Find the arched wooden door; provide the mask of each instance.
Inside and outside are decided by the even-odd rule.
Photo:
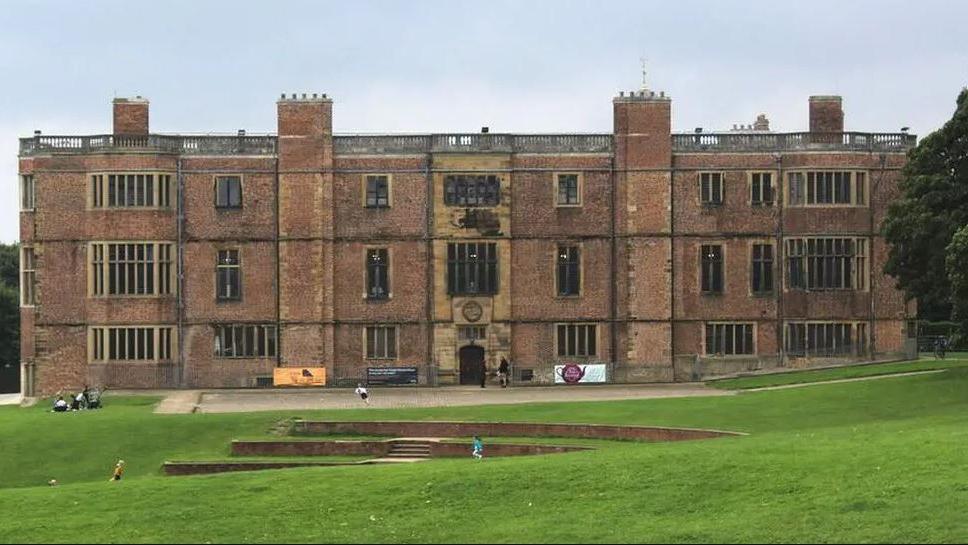
[[[465,385],[478,385],[481,383],[482,375],[481,363],[484,359],[484,348],[480,346],[470,345],[461,348],[459,352],[460,370],[460,384]]]

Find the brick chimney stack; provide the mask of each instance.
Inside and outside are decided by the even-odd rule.
[[[768,132],[770,129],[769,120],[765,114],[759,114],[756,119],[755,123],[753,125],[753,130],[758,131]]]
[[[113,102],[113,134],[118,135],[145,135],[149,134],[149,101],[139,96],[134,98],[116,98]]]
[[[811,96],[809,100],[809,129],[811,133],[842,133],[844,130],[844,114],[842,106],[842,97],[838,96]]]

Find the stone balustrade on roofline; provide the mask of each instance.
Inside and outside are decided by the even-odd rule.
[[[531,134],[452,133],[434,134],[334,135],[333,140],[334,152],[339,155],[370,154],[476,153],[612,153],[614,145],[612,133],[584,134]],[[128,152],[198,155],[275,155],[277,147],[276,135],[167,135],[159,134],[137,135],[49,136],[40,134],[33,137],[20,139],[20,155],[107,153]],[[905,133],[867,133],[855,132],[833,133],[731,133],[677,133],[671,135],[673,153],[710,152],[859,151],[882,152],[904,152],[916,146],[917,136]]]

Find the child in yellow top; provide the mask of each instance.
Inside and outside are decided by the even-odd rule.
[[[123,460],[119,460],[114,470],[112,477],[109,481],[120,481],[123,475],[125,463]]]

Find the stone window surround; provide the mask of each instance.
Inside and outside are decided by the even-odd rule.
[[[724,358],[722,359],[733,358],[738,359],[754,357],[758,354],[759,343],[758,342],[758,325],[756,322],[740,321],[728,321],[718,320],[716,321],[706,321],[702,322],[701,331],[701,344],[702,354],[707,357]],[[735,354],[715,353],[711,354],[707,352],[708,345],[707,342],[707,326],[715,326],[718,325],[752,326],[752,339],[753,345],[751,353],[739,353]]]
[[[393,298],[393,281],[392,281],[394,269],[393,245],[369,244],[364,246],[363,257],[363,273],[364,289],[362,295],[362,299],[366,301],[379,302],[390,300]],[[386,275],[387,281],[387,292],[384,298],[374,298],[370,297],[368,292],[369,272],[369,252],[372,250],[386,250],[387,254],[387,271]]]
[[[33,174],[21,174],[19,178],[19,208],[21,212],[32,212],[36,210],[36,180]]]
[[[583,192],[584,176],[582,171],[557,171],[552,174],[553,178],[552,191],[553,189],[553,203],[556,208],[580,208],[584,205],[583,196]],[[573,175],[577,177],[577,203],[562,203],[559,199],[559,192],[560,176]]]
[[[215,359],[273,359],[277,357],[279,352],[279,326],[274,323],[218,323],[213,325],[213,346]],[[258,346],[253,347],[253,355],[225,355],[227,348],[221,339],[225,337],[224,333],[226,328],[232,328],[234,341],[236,328],[241,328],[243,345],[247,328],[253,328],[252,335],[254,342],[258,345],[259,335],[258,331],[262,330],[264,342],[265,354],[258,355]],[[272,340],[271,351],[269,343],[271,338]]]
[[[174,296],[176,288],[177,269],[176,271],[177,254],[176,243],[171,241],[133,240],[115,240],[105,241],[99,240],[86,243],[88,253],[86,267],[88,275],[87,286],[87,293],[89,298],[107,299],[151,298],[161,298]],[[154,265],[151,270],[154,276],[153,284],[155,293],[147,294],[109,294],[109,258],[108,247],[113,244],[138,245],[150,244],[154,246]],[[166,245],[170,248],[167,262],[170,267],[168,282],[168,293],[161,293],[161,276],[160,267],[162,263],[160,248]],[[95,264],[95,246],[102,246],[102,259],[99,263],[102,268],[103,293],[96,293],[94,268]]]
[[[384,173],[374,172],[361,175],[361,195],[362,193],[361,205],[363,208],[377,210],[392,208],[394,200],[393,197],[393,175],[390,173]],[[368,182],[371,177],[386,177],[387,181],[387,205],[367,205],[368,193]]]
[[[783,351],[789,355],[793,352],[790,349],[790,325],[804,325],[805,343],[809,341],[809,333],[807,329],[809,325],[824,325],[828,324],[841,325],[850,325],[852,338],[856,347],[859,338],[858,333],[862,331],[864,344],[863,346],[865,353],[869,345],[871,337],[870,338],[869,322],[858,320],[792,320],[784,320],[782,329],[783,339]],[[818,355],[821,357],[836,357],[834,356]],[[799,356],[794,357],[812,357],[809,355]],[[805,347],[805,352],[809,352],[809,348]]]
[[[727,268],[728,257],[727,244],[722,240],[714,240],[712,241],[697,241],[697,247],[699,260],[697,269],[696,284],[698,293],[702,296],[710,296],[717,297],[727,294]],[[721,291],[705,291],[702,289],[703,283],[703,258],[704,260],[703,249],[704,246],[716,246],[720,247],[722,268]]]
[[[582,322],[576,322],[572,323],[566,322],[558,322],[553,324],[554,330],[554,351],[555,357],[559,359],[564,358],[600,358],[600,353],[602,329],[598,323]],[[594,353],[583,355],[573,355],[561,354],[559,350],[559,343],[560,329],[564,327],[568,328],[573,327],[590,327],[594,328],[593,338],[595,343],[595,349]],[[577,350],[577,339],[576,341],[576,352]]]
[[[719,207],[725,205],[725,196],[726,172],[715,170],[701,170],[696,173],[696,177],[698,189],[698,205],[701,207]],[[717,175],[719,180],[719,190],[718,201],[714,200],[704,201],[703,186],[703,176],[710,176],[710,197],[712,197],[713,189],[712,181],[714,180],[713,175]]]
[[[101,171],[90,171],[87,176],[89,183],[86,189],[86,205],[88,210],[109,211],[138,210],[172,210],[176,207],[172,204],[177,201],[177,174],[171,171],[157,170],[107,170]],[[137,176],[135,175],[154,176],[153,198],[154,204],[150,206],[112,206],[108,204],[108,189],[109,176]],[[161,185],[161,176],[168,176],[168,187],[167,206],[158,205],[162,202]],[[96,183],[100,185],[101,205],[96,205],[93,188]]]
[[[400,349],[400,326],[393,324],[371,324],[362,328],[363,354],[365,360],[372,361],[376,360],[385,361],[390,361],[399,359]],[[392,356],[386,353],[382,356],[375,354],[371,356],[369,349],[369,332],[373,330],[375,335],[382,333],[384,336],[384,343],[385,347],[389,352],[389,346],[386,342],[386,331],[393,330],[394,335],[393,352]]]
[[[782,256],[780,266],[784,267],[784,281],[782,287],[784,293],[793,291],[806,293],[823,291],[828,292],[846,291],[869,292],[871,285],[871,268],[870,249],[872,242],[871,237],[832,234],[828,235],[789,236],[783,237]],[[808,239],[818,240],[829,239],[853,239],[856,244],[863,241],[863,251],[856,251],[852,258],[853,262],[855,283],[853,288],[802,288],[790,286],[792,279],[789,273],[789,242],[796,240],[803,240],[805,245]],[[858,277],[856,266],[857,258],[864,259],[863,269]],[[858,290],[856,286],[858,279],[864,281],[864,288]],[[803,260],[809,259],[804,248]],[[805,277],[808,273],[805,263],[803,273]],[[775,262],[777,257],[775,251],[774,258]]]
[[[216,260],[215,275],[215,300],[220,303],[229,302],[242,302],[244,293],[243,285],[244,279],[242,266],[244,262],[243,249],[241,246],[227,245],[222,245],[218,244],[214,247]],[[232,297],[224,296],[219,289],[219,281],[222,270],[227,268],[235,268],[238,272],[238,292],[236,296]],[[234,250],[237,254],[237,263],[234,265],[223,265],[219,260],[219,253]]]
[[[177,342],[178,333],[176,324],[134,324],[118,325],[113,324],[109,325],[89,325],[87,336],[88,340],[87,357],[88,364],[100,364],[121,362],[143,364],[172,362],[176,360]],[[109,353],[109,338],[108,331],[114,329],[153,329],[154,359],[117,359],[113,360],[107,357]],[[168,349],[169,357],[161,359],[163,336],[160,332],[164,329],[168,329]],[[101,353],[105,356],[97,360],[95,356],[97,351],[95,345],[98,340],[98,331],[100,331]]]
[[[777,272],[778,261],[782,266],[782,261],[779,261],[777,251],[775,240],[762,238],[758,239],[751,239],[747,243],[750,269],[749,268],[748,294],[752,297],[769,297],[776,294],[779,278]],[[771,269],[772,275],[772,286],[770,290],[766,291],[753,291],[754,248],[757,245],[771,246],[772,250],[772,265]]]
[[[754,207],[771,207],[777,205],[779,192],[778,184],[779,174],[777,170],[751,170],[747,172],[749,204]],[[753,181],[754,175],[763,175],[766,174],[770,175],[771,201],[753,201]],[[762,176],[761,178],[761,196],[762,194]]]
[[[33,245],[25,245],[20,247],[20,258],[19,260],[21,284],[20,289],[20,306],[25,308],[34,307],[37,303],[37,293],[36,289],[37,285],[37,254]],[[31,258],[30,269],[26,268],[26,256],[29,251]],[[30,296],[27,295],[29,285]],[[27,304],[27,299],[31,300]]]
[[[785,178],[780,182],[784,184],[783,198],[784,206],[788,208],[865,208],[870,206],[870,174],[868,169],[846,168],[820,168],[800,167],[784,169]],[[818,203],[810,204],[806,203],[807,195],[807,173],[831,173],[835,172],[842,173],[850,173],[851,195],[851,203]],[[791,203],[790,179],[793,174],[802,174],[804,186],[803,193],[803,202],[799,204]],[[857,202],[857,174],[863,175],[864,184],[863,197],[863,202]]]
[[[218,173],[212,175],[212,183],[214,199],[214,208],[218,211],[227,211],[240,210],[244,209],[245,200],[244,197],[246,181],[243,173]],[[219,204],[219,188],[218,183],[220,178],[238,178],[239,182],[239,202],[238,206],[224,204],[222,205]]]
[[[585,259],[584,244],[579,241],[566,241],[560,241],[554,245],[552,254],[553,272],[554,281],[552,285],[554,291],[553,294],[556,299],[573,299],[580,298],[585,292],[584,284],[585,278]],[[559,258],[561,247],[574,247],[578,249],[579,257],[578,261],[579,289],[578,294],[573,294],[565,295],[560,293],[558,268],[559,270]]]

